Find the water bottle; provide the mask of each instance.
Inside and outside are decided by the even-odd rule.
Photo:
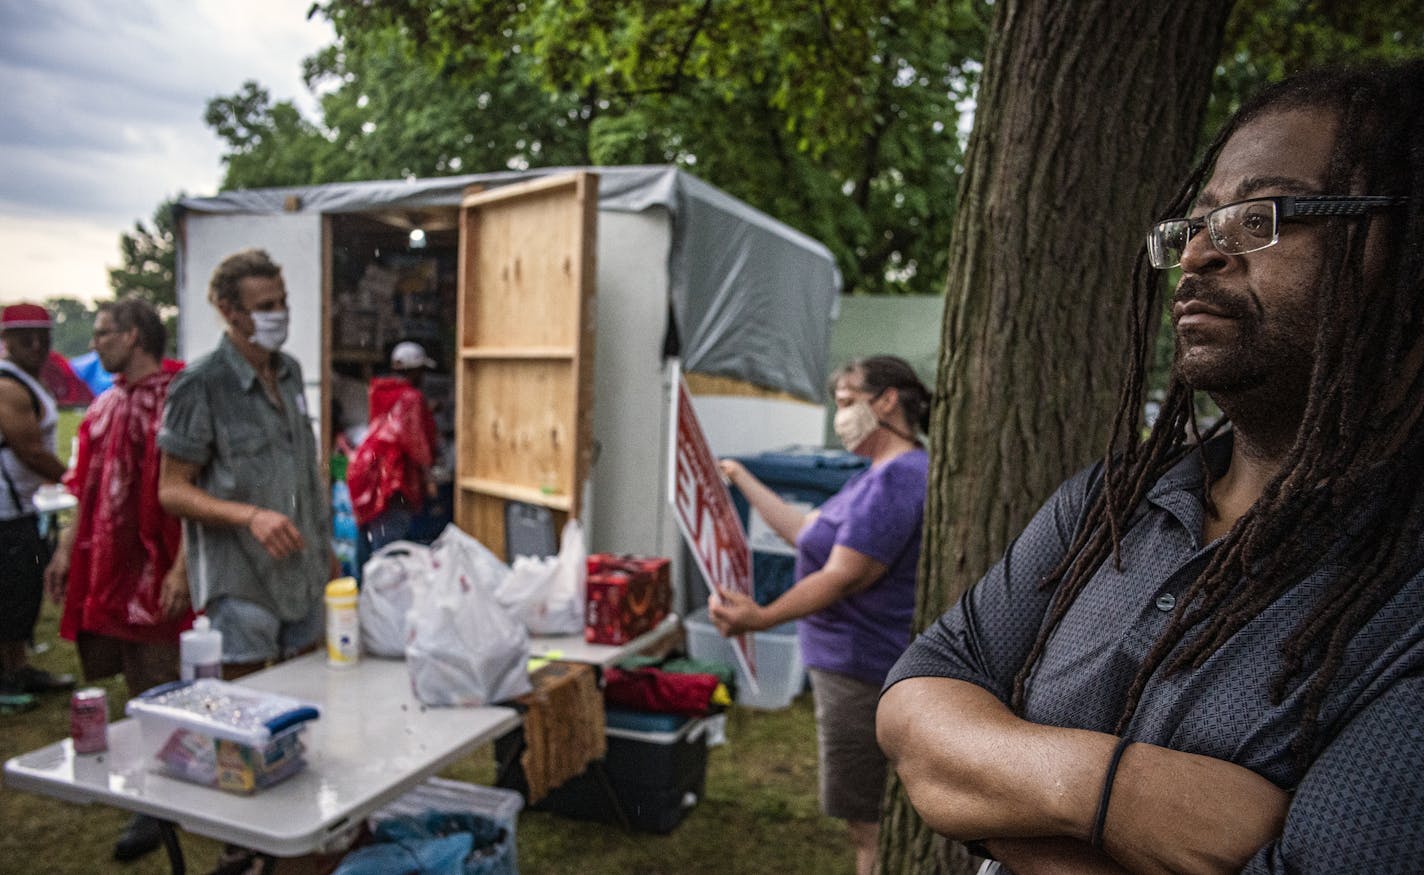
[[[180,634],[180,677],[184,680],[193,680],[199,678],[220,678],[222,659],[222,636],[220,631],[211,628],[209,617],[200,615],[195,618],[192,628]]]
[[[341,565],[341,575],[354,577],[357,573],[357,550],[359,531],[356,521],[348,487],[346,481],[335,481],[332,486],[333,527],[332,536],[333,551]]]

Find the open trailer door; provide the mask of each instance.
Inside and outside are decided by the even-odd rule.
[[[592,457],[594,313],[597,175],[581,172],[557,175],[464,196],[460,219],[456,443],[454,523],[506,560],[506,514],[512,501],[549,510],[553,533],[572,515],[577,519]]]

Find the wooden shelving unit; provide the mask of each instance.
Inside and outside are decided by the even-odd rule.
[[[597,176],[574,172],[466,195],[461,210],[456,402],[457,407],[455,523],[499,555],[504,556],[506,502],[517,501],[551,508],[557,525],[580,512],[580,496],[589,471],[591,453]]]

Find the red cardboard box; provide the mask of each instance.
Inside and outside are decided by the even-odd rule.
[[[594,554],[588,557],[587,602],[585,640],[590,643],[621,645],[649,631],[669,613],[671,605],[670,564],[667,558],[606,554]]]

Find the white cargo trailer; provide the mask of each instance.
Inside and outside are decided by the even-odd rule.
[[[292,316],[287,350],[300,361],[322,447],[331,447],[334,375],[380,371],[392,344],[410,336],[422,341],[440,364],[454,402],[444,422],[454,432],[454,513],[457,523],[502,555],[507,502],[549,508],[556,523],[573,513],[584,522],[591,550],[682,556],[666,504],[669,361],[681,361],[714,453],[732,455],[821,441],[828,340],[838,309],[840,278],[827,247],[673,166],[559,169],[233,192],[181,201],[178,224],[179,352],[190,359],[214,348],[222,325],[205,298],[210,274],[221,258],[244,247],[264,247],[283,268]]]

